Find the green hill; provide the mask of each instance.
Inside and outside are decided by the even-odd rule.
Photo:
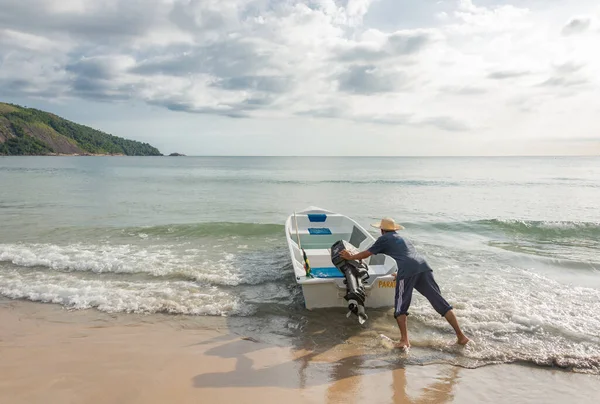
[[[51,155],[56,154],[79,155],[97,155],[162,156],[159,150],[149,144],[117,137],[67,120],[50,113],[31,108],[26,108],[11,104],[0,103],[0,155]]]

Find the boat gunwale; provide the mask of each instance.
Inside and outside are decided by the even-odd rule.
[[[294,276],[297,284],[301,285],[305,285],[325,283],[336,283],[341,289],[342,287],[337,280],[342,278],[311,278],[304,276],[298,276],[294,262],[294,261],[298,262],[295,257],[294,247],[300,250],[297,240],[293,240],[292,233],[295,233],[295,229],[292,229],[292,221],[294,218],[294,214],[291,214],[286,220],[285,229],[288,248],[293,267],[294,267]],[[296,215],[306,215],[310,213],[323,213],[335,215],[346,219],[365,235],[371,242],[375,242],[376,238],[355,220],[348,216],[341,213],[331,211],[313,206],[312,206],[299,211],[295,212]],[[385,280],[389,280],[393,279],[392,274],[371,274],[372,276],[376,275],[378,279]],[[370,289],[372,285],[365,285],[365,289]]]

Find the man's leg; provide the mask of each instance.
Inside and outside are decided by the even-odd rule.
[[[458,321],[450,305],[442,296],[439,287],[434,279],[432,270],[419,274],[421,275],[415,285],[415,289],[425,296],[433,307],[441,316],[445,317],[448,322],[453,328],[457,337],[457,343],[464,345],[470,341],[464,334],[460,328]]]
[[[398,348],[405,349],[410,347],[410,344],[408,336],[407,327],[407,315],[399,315],[396,319],[401,334],[401,338],[397,345]]]
[[[407,321],[408,309],[410,305],[415,281],[415,277],[411,277],[403,280],[396,280],[396,295],[394,316],[396,319],[402,337],[397,345],[400,348],[405,349],[410,347],[407,328]]]
[[[460,328],[458,321],[452,309],[451,308],[444,316],[448,322],[453,328],[456,334],[457,338],[457,343],[461,345],[466,345],[469,341],[469,340],[464,334]]]

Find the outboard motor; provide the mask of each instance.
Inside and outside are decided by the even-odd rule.
[[[346,287],[346,294],[344,297],[347,301],[349,310],[347,317],[354,313],[358,317],[359,324],[363,324],[368,318],[366,314],[364,305],[366,297],[363,281],[369,278],[367,265],[361,261],[353,260],[345,260],[339,254],[345,249],[355,255],[358,251],[353,245],[343,240],[339,240],[331,246],[331,259],[333,264],[344,274]]]

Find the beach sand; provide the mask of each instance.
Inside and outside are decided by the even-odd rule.
[[[544,368],[516,365],[498,365],[469,369],[446,365],[404,366],[399,352],[397,362],[382,359],[379,355],[348,345],[342,345],[318,352],[251,339],[230,330],[222,317],[206,317],[192,321],[184,317],[161,315],[106,314],[95,310],[69,311],[55,305],[2,300],[0,306],[0,403],[62,403],[258,403],[281,402],[287,403],[542,403],[553,402],[586,403],[600,401],[600,377]]]

